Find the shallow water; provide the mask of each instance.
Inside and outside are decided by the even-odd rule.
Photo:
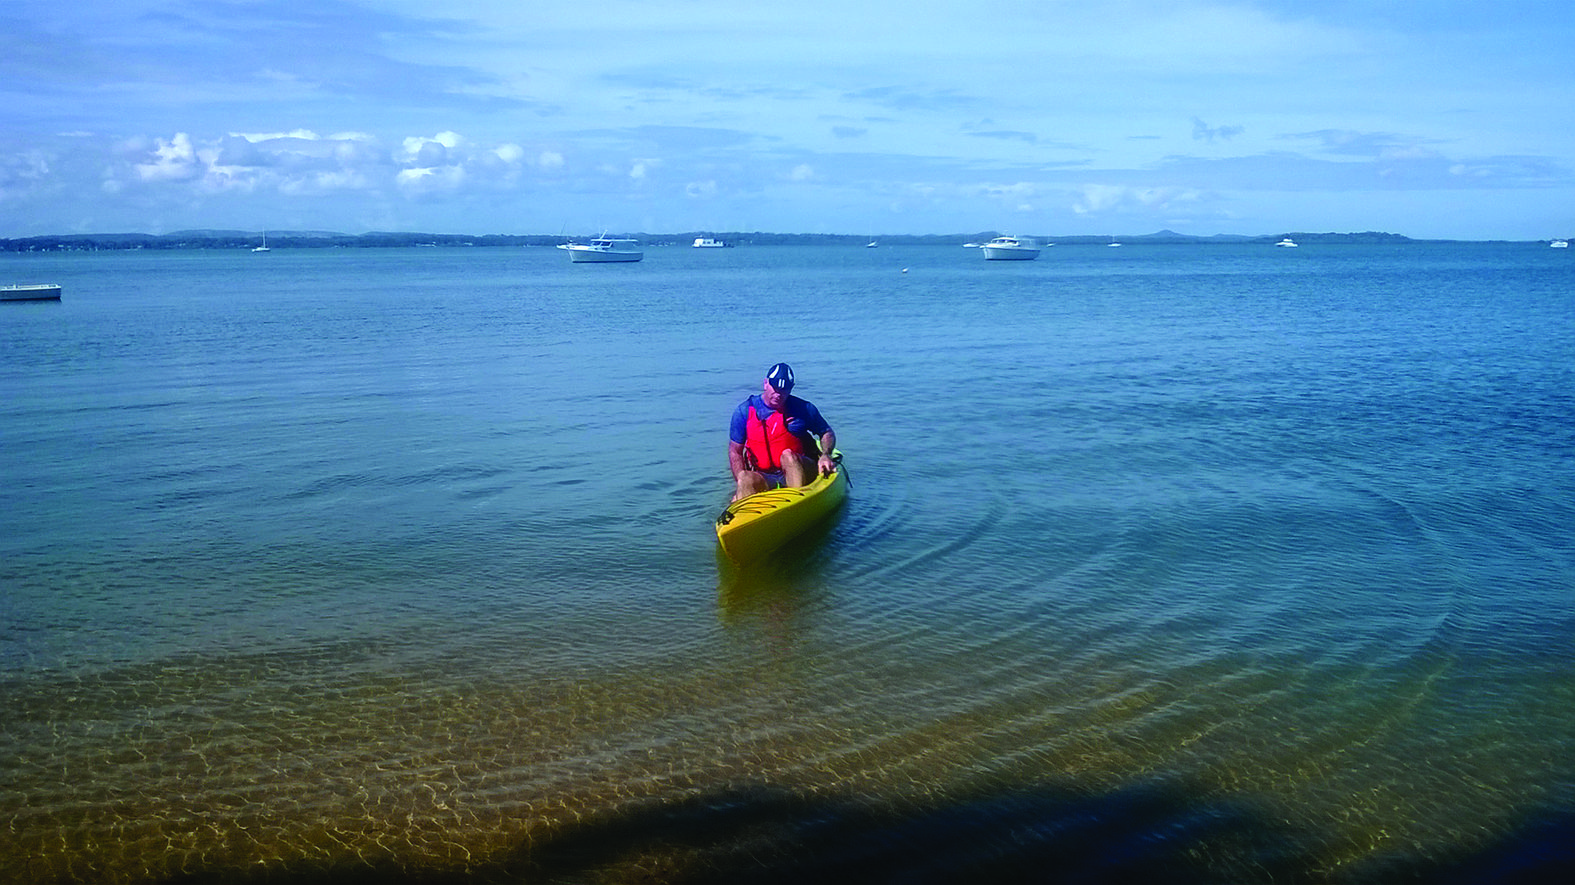
[[[0,525],[0,731],[1,880],[130,881],[452,873],[499,880],[766,880],[1159,875],[1171,880],[1332,881],[1501,874],[1571,833],[1575,522],[1575,264],[1528,244],[1389,246],[1050,248],[1036,263],[987,263],[963,248],[651,248],[640,265],[572,266],[554,249],[301,250],[0,256],[0,278],[63,283],[62,303],[0,305]],[[838,518],[747,573],[718,560],[710,520],[726,500],[726,417],[780,358],[837,429],[854,487]]]

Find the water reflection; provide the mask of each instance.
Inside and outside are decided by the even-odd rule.
[[[804,532],[764,558],[741,566],[727,558],[718,544],[715,552],[718,571],[718,597],[724,623],[734,623],[763,614],[781,614],[796,611],[816,596],[824,581],[827,565],[831,558],[830,542],[845,507]]]

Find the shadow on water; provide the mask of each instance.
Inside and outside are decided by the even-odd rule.
[[[1249,802],[1208,800],[1181,784],[1152,784],[1091,796],[1053,785],[960,796],[943,803],[885,804],[854,796],[810,797],[771,787],[737,789],[674,800],[639,802],[530,837],[495,859],[460,870],[411,870],[392,860],[204,871],[165,880],[173,885],[224,883],[481,883],[654,882],[708,885],[735,883],[1169,882],[1384,882],[1453,883],[1564,882],[1575,868],[1575,818],[1559,817],[1470,857],[1361,863],[1330,869],[1326,859],[1340,852],[1307,833],[1297,833]]]

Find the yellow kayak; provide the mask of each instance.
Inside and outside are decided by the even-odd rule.
[[[839,454],[839,466],[828,476],[819,476],[807,486],[771,489],[732,503],[716,520],[716,532],[723,552],[737,564],[757,559],[802,532],[834,510],[846,497],[848,485],[846,471],[841,467]]]

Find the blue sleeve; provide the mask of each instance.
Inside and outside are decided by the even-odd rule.
[[[804,422],[804,429],[818,437],[831,429],[815,405],[807,401],[803,401],[802,417]]]
[[[750,401],[746,400],[737,407],[731,420],[730,433],[730,441],[734,443],[743,444],[747,441],[748,403]]]

